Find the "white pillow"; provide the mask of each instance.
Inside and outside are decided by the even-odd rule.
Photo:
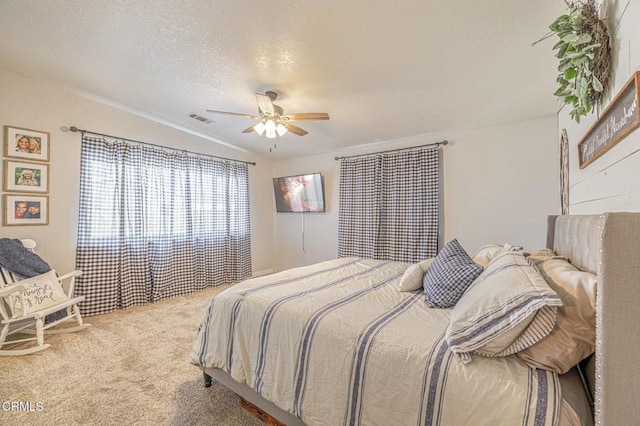
[[[555,291],[551,289],[537,269],[528,263],[521,253],[507,252],[495,258],[467,290],[452,310],[446,336],[447,342],[452,352],[456,353],[463,362],[470,362],[472,353],[490,357],[511,355],[535,343],[550,333],[556,321],[557,308],[562,305],[562,301]]]
[[[406,270],[401,279],[399,285],[399,291],[404,292],[408,292],[417,290],[423,288],[423,276],[426,271],[434,260],[433,258],[429,258],[418,263],[412,265]]]
[[[535,344],[525,349],[517,354],[520,359],[531,367],[554,371],[559,374],[564,374],[572,367],[595,351],[596,327],[596,303],[597,281],[596,275],[578,270],[575,266],[564,260],[553,256],[539,264],[538,268],[550,287],[555,290],[563,301],[563,306],[558,309],[556,325],[547,336]]]
[[[27,315],[57,305],[61,302],[68,300],[68,298],[58,281],[55,269],[32,278],[27,278],[6,287],[9,288],[20,285],[24,286],[25,291],[21,293],[14,293],[10,297],[10,302],[12,305],[14,318],[23,315],[22,305],[24,301],[24,314]],[[23,298],[18,295],[22,294]]]
[[[503,245],[493,244],[488,244],[484,246],[479,249],[471,256],[473,261],[478,264],[484,268],[486,268],[489,262],[496,257],[501,254],[505,252],[514,251],[518,251],[523,248],[519,246],[513,246],[507,243]]]

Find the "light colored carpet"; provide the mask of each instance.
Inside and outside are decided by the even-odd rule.
[[[201,291],[193,294],[103,315],[84,318],[92,327],[75,333],[47,336],[45,340],[51,347],[37,354],[15,357],[0,357],[0,425],[229,425],[256,426],[264,424],[240,407],[239,397],[215,381],[211,388],[204,388],[201,370],[189,362],[188,355],[195,340],[196,330],[212,297],[227,287],[222,286]],[[19,412],[8,410],[7,402],[31,403],[34,412]]]

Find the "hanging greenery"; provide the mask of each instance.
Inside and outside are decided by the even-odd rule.
[[[570,117],[579,123],[581,117],[586,115],[592,111],[594,106],[602,100],[609,82],[609,77],[611,66],[611,57],[608,32],[604,22],[599,20],[594,0],[588,0],[584,2],[574,2],[568,3],[568,13],[557,18],[550,26],[551,32],[548,36],[555,34],[560,39],[553,48],[559,61],[557,82],[559,86],[554,95],[560,97],[564,103],[573,106]]]

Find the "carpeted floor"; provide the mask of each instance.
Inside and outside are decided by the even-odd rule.
[[[226,287],[222,286],[144,306],[140,306],[103,315],[84,318],[92,327],[75,333],[48,336],[45,340],[51,347],[39,353],[25,356],[0,357],[0,425],[227,425],[258,426],[264,424],[240,407],[239,397],[216,382],[211,388],[204,388],[201,371],[189,362],[188,355],[195,340],[195,333],[211,298]],[[31,406],[31,411],[11,410],[11,402],[20,402],[23,408]]]

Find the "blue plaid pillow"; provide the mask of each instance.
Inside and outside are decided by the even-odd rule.
[[[425,273],[423,279],[423,285],[427,306],[434,308],[448,308],[453,307],[462,296],[470,285],[482,272],[483,268],[472,260],[456,239],[447,243],[437,255],[430,267]]]

